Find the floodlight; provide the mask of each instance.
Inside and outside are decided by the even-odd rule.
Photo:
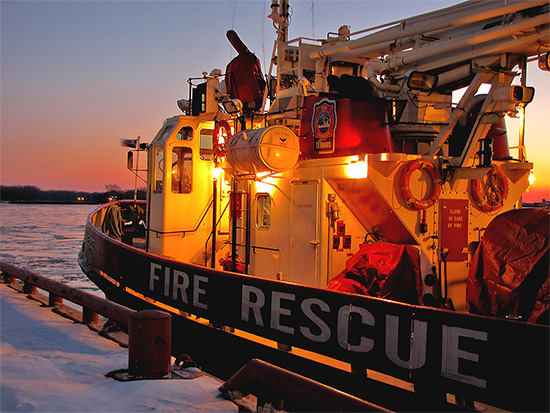
[[[408,78],[407,83],[408,88],[412,90],[418,90],[426,92],[430,92],[437,86],[438,80],[438,76],[436,75],[430,74],[423,72],[414,71],[409,74]]]

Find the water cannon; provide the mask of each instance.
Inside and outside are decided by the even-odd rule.
[[[535,91],[534,87],[528,87],[517,85],[510,85],[512,86],[498,88],[494,90],[491,95],[493,100],[497,103],[496,110],[507,114],[512,117],[517,116],[518,105],[522,105],[525,106],[533,100]],[[486,121],[489,122],[491,118],[487,118]]]
[[[547,53],[539,53],[538,58],[538,68],[544,71],[550,71],[550,51],[545,52]]]
[[[493,100],[499,102],[517,104],[521,103],[526,104],[530,103],[533,99],[535,90],[534,87],[528,87],[517,85],[511,85],[513,86],[499,88],[494,91],[492,95]]]

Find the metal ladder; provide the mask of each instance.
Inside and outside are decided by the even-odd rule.
[[[233,260],[233,268],[235,271],[237,263],[239,247],[244,248],[244,272],[248,274],[248,267],[250,263],[251,239],[250,233],[251,219],[250,211],[251,205],[250,180],[245,180],[246,190],[237,190],[238,182],[233,182],[232,198],[231,245],[231,256]]]

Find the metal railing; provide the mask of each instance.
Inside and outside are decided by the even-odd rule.
[[[135,311],[90,293],[75,288],[48,278],[26,269],[14,265],[0,259],[0,270],[4,275],[4,283],[9,284],[16,283],[16,279],[23,280],[23,292],[32,295],[37,293],[37,287],[47,292],[49,297],[49,305],[53,307],[62,304],[65,299],[82,307],[82,322],[86,324],[98,321],[98,314],[103,316],[117,323],[123,330],[128,331],[129,320]]]
[[[268,403],[276,410],[322,412],[327,411],[390,412],[390,410],[335,389],[282,368],[257,359],[252,359],[219,388],[224,398],[231,400],[239,406],[241,411],[259,411],[260,407]],[[255,410],[247,409],[247,404],[241,402],[241,397],[250,393],[257,397],[257,405]]]

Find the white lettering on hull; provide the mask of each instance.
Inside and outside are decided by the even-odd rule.
[[[245,322],[249,322],[249,313],[252,308],[255,324],[263,327],[264,325],[260,310],[265,304],[265,296],[262,290],[258,288],[242,284],[242,297],[241,316],[241,320]],[[251,293],[255,294],[255,301],[251,301]]]
[[[367,310],[361,307],[353,306],[351,304],[348,306],[342,306],[338,311],[337,337],[339,345],[346,350],[356,352],[370,352],[374,346],[374,340],[366,337],[361,337],[359,345],[353,345],[349,343],[349,329],[351,318],[351,314],[355,313],[360,315],[363,324],[370,326],[375,326],[375,321],[374,316]]]
[[[479,360],[479,354],[468,352],[459,348],[459,341],[461,337],[465,337],[476,340],[483,341],[487,341],[488,337],[487,333],[482,331],[478,331],[457,327],[442,325],[442,332],[443,337],[442,342],[442,351],[441,374],[444,377],[482,388],[486,388],[486,380],[471,376],[466,375],[459,372],[459,359],[468,360],[477,363]]]
[[[426,363],[428,328],[428,322],[420,320],[412,319],[411,324],[409,355],[407,360],[401,358],[398,354],[399,332],[399,317],[391,314],[385,314],[385,354],[390,361],[399,367],[410,370],[416,370],[422,368]],[[473,330],[443,325],[443,343],[441,376],[482,388],[486,388],[486,380],[460,373],[458,369],[458,360],[463,359],[475,362],[479,362],[479,355],[459,349],[459,337],[468,337],[473,339],[487,341],[487,333]],[[340,306],[338,312],[336,334],[338,344],[343,348],[349,351],[359,353],[366,353],[373,350],[375,343],[374,339],[362,336],[358,344],[349,343],[349,331],[352,313],[360,316],[361,323],[367,326],[374,327],[376,323],[375,316],[365,308],[351,305]],[[331,327],[313,311],[312,306],[316,306],[324,313],[330,313],[331,309],[329,303],[317,298],[307,298],[301,301],[300,307],[302,314],[314,324],[321,332],[315,335],[309,326],[299,326],[298,330],[305,339],[318,343],[328,342],[332,335]],[[266,297],[264,292],[258,287],[242,284],[241,321],[262,327],[266,325],[261,311],[266,304]],[[295,328],[281,323],[281,316],[293,317],[291,309],[284,306],[282,299],[293,303],[296,299],[294,294],[272,291],[269,324],[270,328],[290,335],[295,335]]]
[[[162,294],[166,297],[170,297],[174,300],[187,304],[189,303],[189,294],[188,290],[190,285],[190,277],[187,273],[169,268],[153,262],[150,263],[149,288],[150,292],[155,292],[155,288],[157,284],[162,284]],[[206,290],[203,284],[208,283],[208,276],[193,274],[192,301],[192,305],[197,308],[205,310],[209,308],[202,298],[206,295]],[[158,273],[162,274],[163,279],[161,282],[161,277]]]
[[[272,300],[271,311],[271,322],[270,326],[271,328],[282,332],[288,334],[294,335],[294,328],[287,326],[281,324],[280,315],[291,316],[291,310],[281,306],[281,300],[295,301],[295,295],[293,294],[274,291],[273,290],[271,300]]]
[[[323,299],[310,297],[304,298],[297,304],[296,294],[275,290],[270,287],[265,291],[257,286],[247,285],[244,279],[241,285],[240,310],[240,321],[252,327],[259,327],[316,343],[327,343],[333,338],[339,347],[354,353],[367,353],[380,346],[388,361],[401,368],[412,371],[420,369],[426,365],[429,329],[434,327],[426,321],[407,317],[411,329],[401,328],[401,334],[406,334],[408,338],[400,337],[399,325],[402,321],[399,316],[385,313],[379,321],[369,309],[356,305],[348,304],[337,307]],[[180,302],[202,310],[209,310],[207,303],[209,280],[208,275],[188,273],[151,262],[148,285],[150,291],[162,295],[176,302]],[[463,338],[484,342],[488,342],[488,332],[435,323],[435,329],[441,329],[441,356],[440,375],[445,378],[481,388],[487,388],[487,380],[467,374],[459,369],[460,360],[465,360],[471,363],[479,363],[480,355],[460,348]],[[353,324],[353,330],[361,325],[369,327],[361,330],[362,334],[350,341],[350,332]],[[399,352],[399,343],[404,346],[409,341],[408,355]],[[330,314],[336,314],[336,319],[330,323],[326,323]],[[385,335],[375,334],[375,329],[385,329]],[[227,305],[234,307],[237,303],[231,298]],[[374,337],[381,337],[382,343],[376,343]]]
[[[427,322],[418,320],[412,320],[412,326],[410,338],[410,352],[408,360],[401,359],[398,354],[398,343],[399,317],[388,314],[386,316],[386,344],[385,348],[386,356],[395,364],[403,368],[410,369],[419,369],[425,364],[426,360],[427,331],[428,327]]]
[[[316,298],[310,298],[302,300],[301,308],[305,316],[313,322],[320,330],[320,335],[314,335],[309,327],[300,326],[300,331],[304,337],[314,342],[321,342],[319,343],[327,342],[331,336],[331,331],[329,326],[319,317],[312,310],[312,305],[316,305],[321,310],[326,313],[330,313],[330,308],[328,304],[321,300]]]

